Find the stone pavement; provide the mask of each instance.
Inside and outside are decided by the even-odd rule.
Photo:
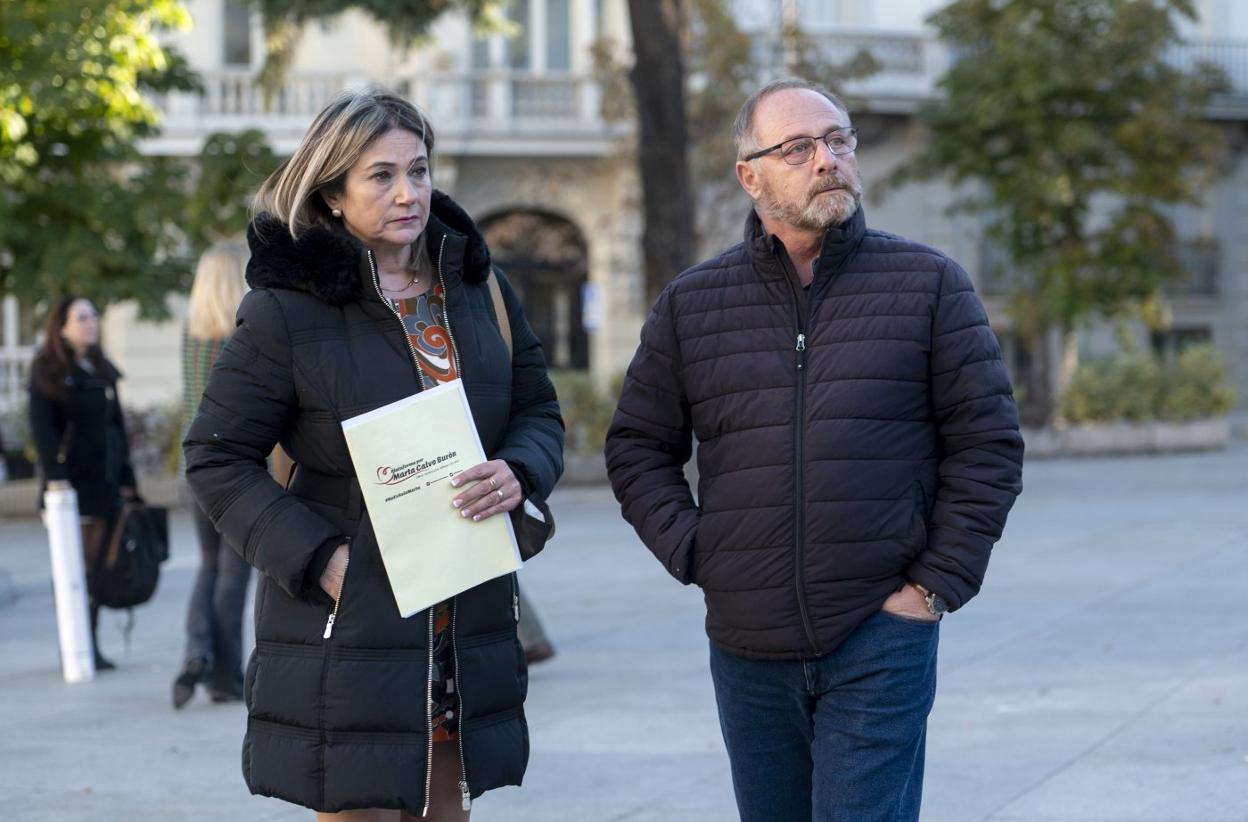
[[[1248,444],[1218,454],[1030,463],[1025,472],[1026,490],[1014,512],[981,596],[943,623],[938,701],[930,725],[924,819],[930,822],[1246,822],[1248,810]],[[731,821],[736,815],[709,682],[700,596],[670,580],[620,520],[609,491],[590,488],[561,491],[554,501],[560,536],[522,573],[560,654],[531,673],[529,703],[533,754],[525,787],[492,792],[474,805],[473,822]],[[247,794],[238,769],[244,710],[197,699],[181,713],[171,710],[169,689],[179,661],[182,619],[196,558],[189,518],[174,517],[175,551],[155,601],[138,611],[131,650],[124,651],[113,621],[105,620],[104,646],[122,668],[87,685],[67,686],[59,678],[45,538],[37,520],[0,522],[0,819],[41,821],[311,820],[311,813]]]

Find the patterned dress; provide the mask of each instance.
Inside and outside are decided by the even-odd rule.
[[[453,344],[446,325],[444,301],[441,285],[435,282],[432,288],[419,296],[390,301],[403,323],[420,367],[422,388],[429,388],[458,378],[455,363]],[[435,606],[430,716],[434,742],[450,741],[456,739],[458,724],[457,714],[458,702],[455,688],[454,651],[452,641],[453,601],[447,600]]]

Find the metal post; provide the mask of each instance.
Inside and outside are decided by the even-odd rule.
[[[96,676],[90,628],[81,534],[76,493],[72,488],[47,490],[44,495],[44,521],[48,530],[55,605],[63,676],[67,683],[90,681]]]

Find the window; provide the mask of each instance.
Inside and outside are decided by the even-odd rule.
[[[231,66],[250,66],[252,54],[251,33],[251,15],[250,8],[246,0],[224,0],[224,64]]]
[[[515,36],[509,38],[507,42],[507,64],[514,70],[528,70],[531,66],[531,57],[529,43],[529,21],[530,17],[529,0],[514,0],[509,7],[508,18],[518,25],[519,30]]]
[[[474,35],[472,40],[471,53],[471,66],[475,69],[487,69],[491,67],[490,54],[490,38],[488,37]]]
[[[570,0],[547,0],[546,9],[546,67],[548,71],[570,71],[571,39],[570,14]]]
[[[1192,326],[1190,327],[1176,327],[1163,331],[1152,331],[1151,336],[1151,344],[1154,352],[1163,357],[1176,355],[1193,345],[1211,343],[1213,334],[1208,326]]]

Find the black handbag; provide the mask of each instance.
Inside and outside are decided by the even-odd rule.
[[[555,524],[552,512],[544,499],[532,494],[525,498],[521,504],[511,511],[513,529],[522,560],[527,561],[540,552],[555,533]],[[509,356],[514,356],[510,322],[497,277],[493,269],[487,278],[487,284],[495,312],[495,319]]]
[[[553,515],[545,501],[536,495],[530,495],[518,506],[510,512],[515,536],[522,560],[527,561],[540,552],[555,533],[555,525]]]
[[[133,499],[123,503],[114,520],[110,537],[101,554],[94,574],[93,595],[99,605],[115,609],[127,609],[148,602],[155,593],[159,580],[161,562],[168,557],[167,514],[163,509],[148,509],[141,500]]]

